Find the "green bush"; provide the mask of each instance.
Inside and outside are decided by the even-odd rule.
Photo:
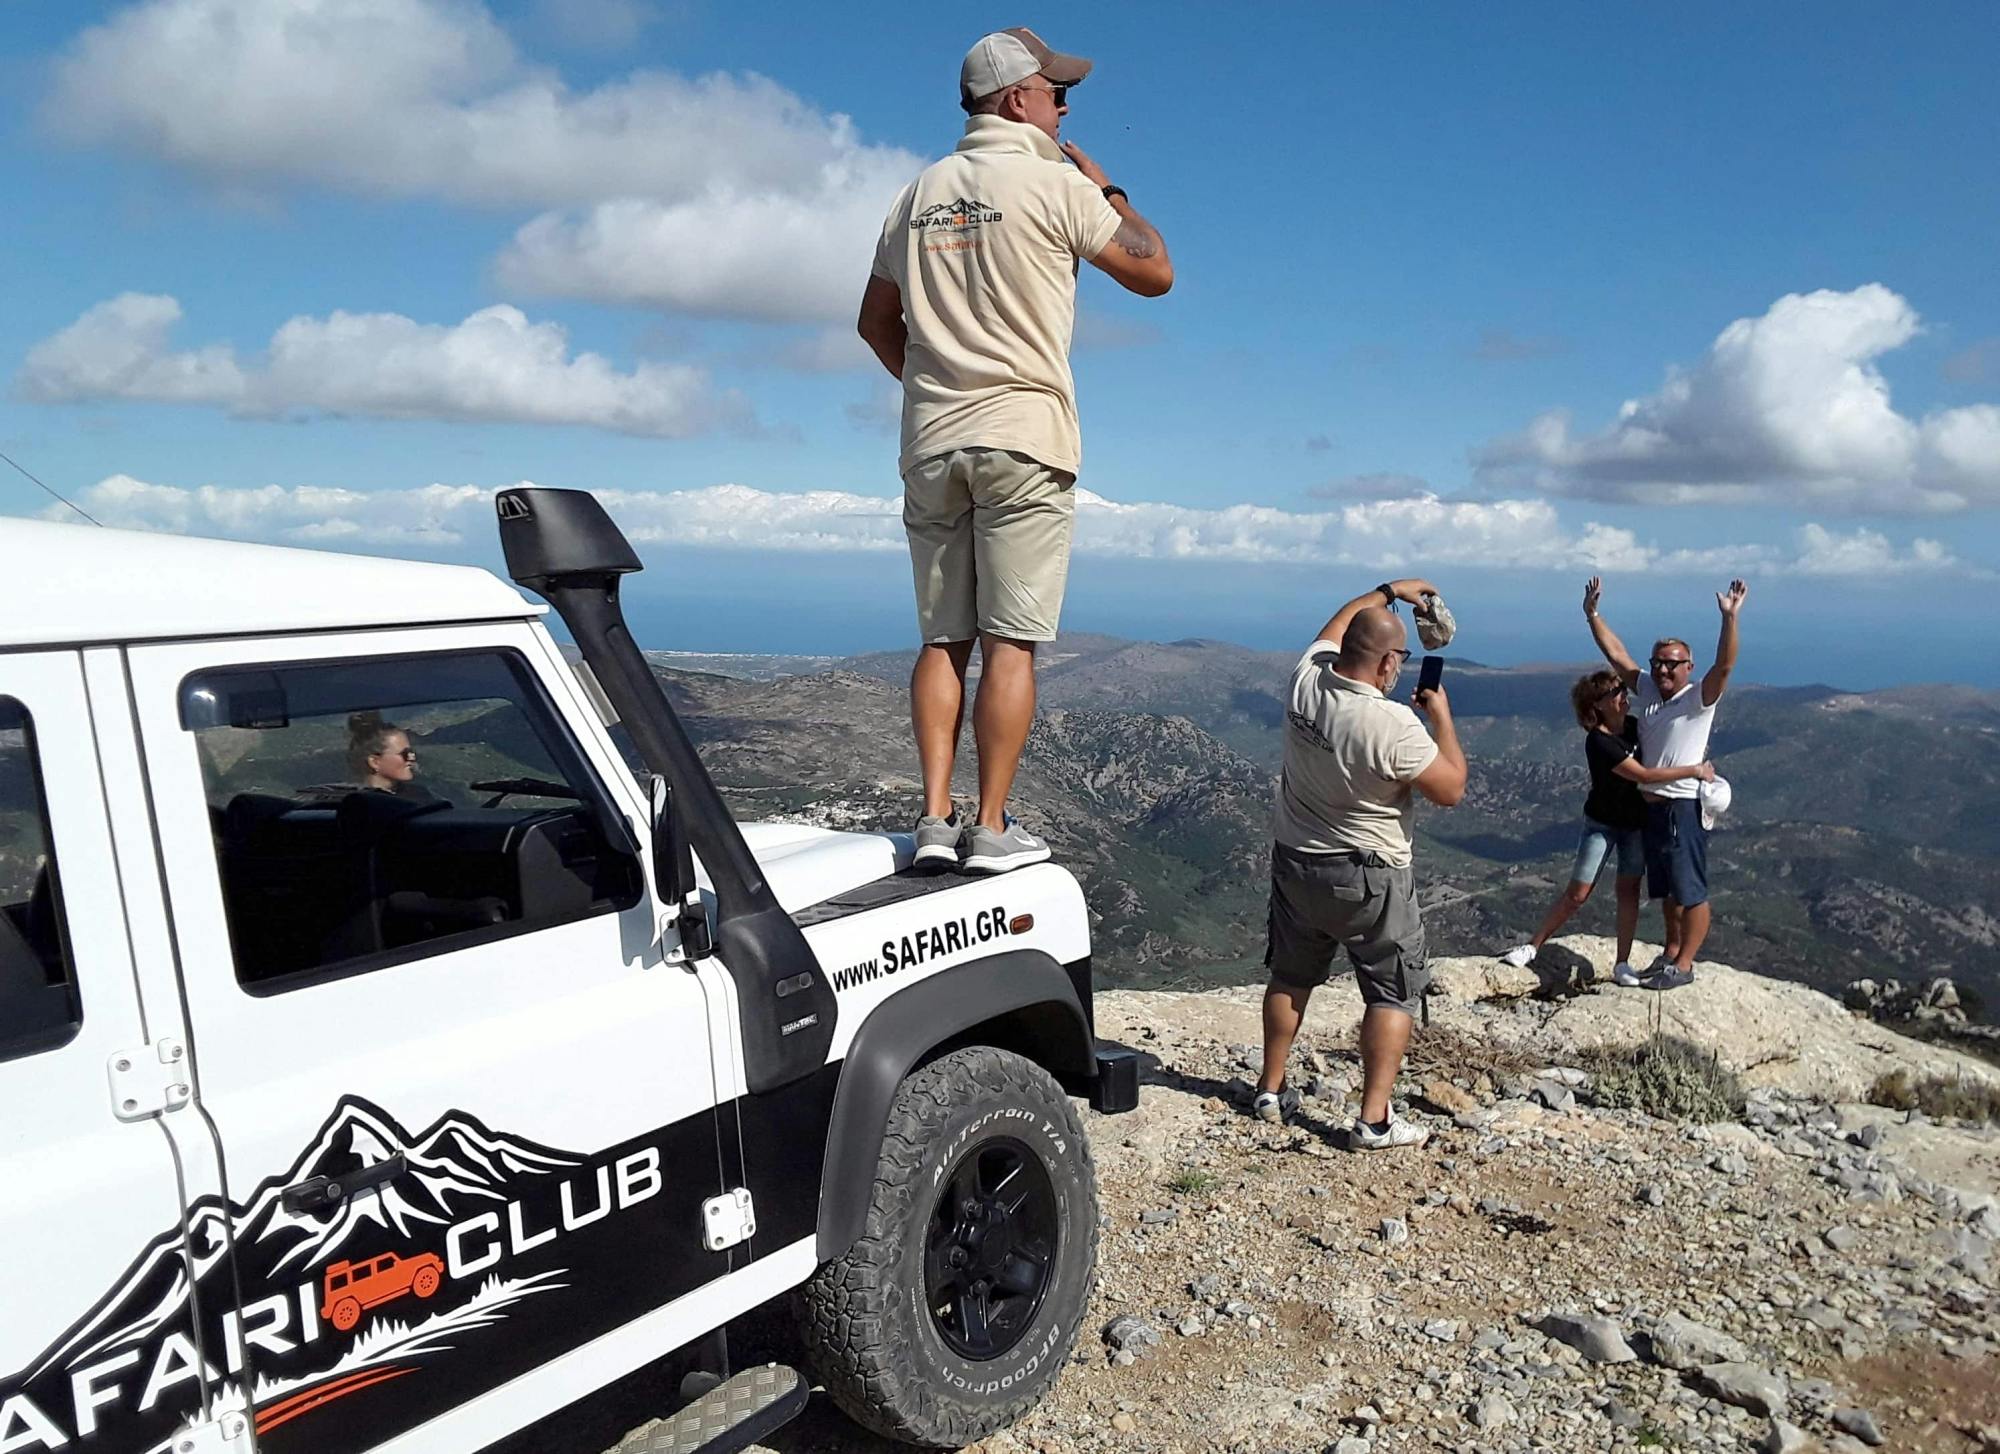
[[[1199,1195],[1214,1190],[1218,1183],[1218,1178],[1211,1172],[1197,1168],[1188,1168],[1174,1174],[1167,1182],[1168,1188],[1174,1192],[1185,1195]]]
[[[1906,1070],[1899,1069],[1879,1075],[1870,1088],[1867,1097],[1870,1103],[1906,1112],[1916,1110],[1935,1118],[1953,1118],[2000,1123],[2000,1088],[1986,1081],[1930,1076],[1915,1078]]]
[[[1598,1105],[1639,1110],[1657,1118],[1706,1123],[1736,1119],[1745,1104],[1742,1087],[1736,1074],[1720,1065],[1717,1053],[1681,1038],[1659,1036],[1633,1047],[1603,1047],[1585,1054],[1584,1066],[1592,1075],[1591,1097]]]

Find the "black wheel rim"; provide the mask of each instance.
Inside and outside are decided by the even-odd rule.
[[[1053,1185],[1042,1160],[1020,1141],[1001,1137],[971,1148],[951,1169],[931,1214],[925,1252],[926,1290],[934,1326],[948,1348],[970,1361],[986,1361],[1006,1354],[1032,1326],[1051,1280],[1059,1244],[1059,1218]]]

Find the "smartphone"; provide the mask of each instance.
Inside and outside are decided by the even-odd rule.
[[[1415,691],[1417,695],[1440,688],[1445,658],[1438,655],[1426,655],[1422,660],[1418,682]]]

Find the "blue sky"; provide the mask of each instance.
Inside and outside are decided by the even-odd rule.
[[[1577,657],[1580,581],[1601,569],[1614,622],[1708,638],[1715,587],[1748,573],[1745,674],[1767,681],[2000,680],[1986,632],[2000,605],[2000,282],[1993,267],[2000,119],[1985,101],[2000,52],[1990,5],[1756,7],[1270,6],[1221,27],[1211,6],[1067,6],[1058,14],[931,12],[638,0],[148,0],[138,5],[10,7],[0,38],[0,179],[13,203],[0,243],[10,305],[0,312],[0,448],[110,522],[491,563],[482,492],[521,480],[607,490],[650,564],[634,599],[649,641],[697,649],[863,650],[911,640],[908,575],[896,542],[892,387],[850,338],[872,235],[895,187],[957,138],[956,61],[983,28],[1022,22],[1099,63],[1064,124],[1167,236],[1179,278],[1167,299],[1135,300],[1085,268],[1076,358],[1088,489],[1066,626],[1290,645],[1351,592],[1402,569],[1437,578],[1466,622],[1465,652],[1491,661]],[[0,513],[40,513],[47,497],[0,467]],[[1960,607],[1909,631],[1880,627],[1941,594]]]

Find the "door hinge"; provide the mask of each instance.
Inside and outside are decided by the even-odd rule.
[[[120,1120],[138,1120],[183,1107],[191,1097],[191,1086],[187,1077],[185,1045],[175,1037],[165,1037],[133,1049],[117,1051],[108,1058],[107,1066],[114,1112]]]
[[[724,1250],[752,1238],[757,1230],[753,1200],[749,1189],[739,1188],[706,1201],[703,1206],[704,1244],[708,1251]]]
[[[172,1454],[252,1454],[251,1421],[246,1411],[229,1410],[218,1414],[214,1419],[192,1425],[177,1432],[165,1448]]]

